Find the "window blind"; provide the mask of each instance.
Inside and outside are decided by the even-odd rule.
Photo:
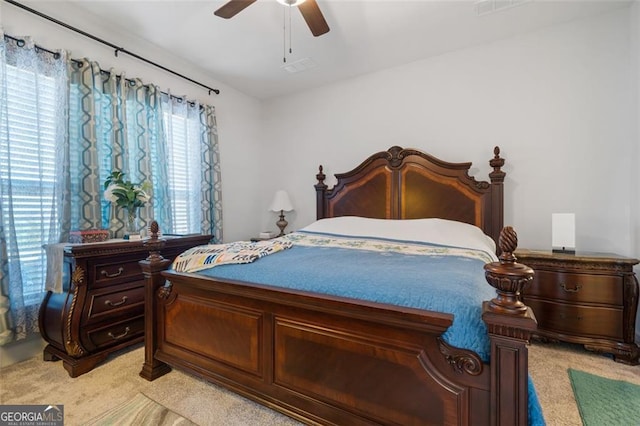
[[[167,136],[168,153],[169,161],[168,166],[169,180],[168,184],[172,202],[173,231],[180,234],[195,233],[201,232],[200,185],[200,125],[199,116],[193,117],[186,117],[178,114],[164,113],[165,132]]]
[[[16,232],[17,247],[9,247],[8,258],[10,267],[21,274],[23,283],[25,304],[40,303],[46,274],[46,262],[43,244],[48,241],[50,223],[57,221],[54,199],[55,139],[56,89],[54,79],[8,65],[5,67],[7,82],[7,91],[2,95],[6,116],[0,123],[0,177],[3,187],[1,194],[3,206],[7,206],[12,210],[13,224],[8,223],[10,215],[2,218],[5,229]]]

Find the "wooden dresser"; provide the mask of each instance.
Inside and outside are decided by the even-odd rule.
[[[63,293],[48,292],[40,308],[39,321],[41,335],[48,344],[44,350],[44,360],[49,361],[62,360],[64,367],[71,377],[76,377],[91,370],[112,352],[142,341],[144,337],[144,278],[139,262],[148,256],[148,250],[141,241],[114,240],[105,242],[69,245],[64,247]],[[205,235],[190,235],[178,237],[165,237],[166,243],[162,251],[164,257],[172,260],[180,253],[191,247],[208,243],[212,236]]]
[[[564,341],[581,344],[587,349],[613,354],[615,361],[633,365],[638,364],[640,351],[635,342],[635,323],[638,304],[638,282],[632,267],[640,262],[636,259],[623,257],[611,254],[591,253],[562,254],[549,251],[518,250],[516,254],[518,261],[534,269],[535,275],[532,284],[523,291],[523,301],[532,308],[538,322],[537,335],[545,339]]]

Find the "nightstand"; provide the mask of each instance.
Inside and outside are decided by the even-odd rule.
[[[633,266],[639,264],[640,260],[604,253],[578,252],[574,254],[554,253],[550,251],[518,250],[515,254],[520,262],[534,269],[535,275],[531,285],[522,292],[523,302],[532,308],[538,322],[538,329],[535,334],[544,340],[563,341],[581,344],[587,349],[595,351],[613,354],[615,360],[622,363],[634,365],[638,365],[640,351],[635,342],[635,322],[638,303],[638,281],[633,271]]]
[[[64,247],[64,281],[62,294],[48,291],[40,308],[39,321],[41,335],[48,344],[42,354],[45,361],[54,361],[60,359],[71,377],[76,377],[91,370],[111,353],[144,340],[144,326],[145,280],[139,261],[146,259],[150,251],[141,240],[137,241],[112,240],[99,243],[71,244]],[[161,253],[167,259],[173,260],[176,256],[191,247],[207,244],[211,240],[211,235],[165,236],[165,244]]]

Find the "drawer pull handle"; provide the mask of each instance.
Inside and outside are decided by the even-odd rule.
[[[109,332],[108,335],[110,337],[114,340],[118,340],[123,338],[128,335],[129,331],[130,331],[130,327],[126,327],[123,333],[119,335],[114,335],[113,333]]]
[[[123,296],[121,301],[117,302],[111,302],[111,300],[107,300],[105,301],[105,305],[107,305],[111,307],[116,307],[124,304],[128,300],[127,296]]]
[[[124,270],[121,266],[116,273],[110,274],[105,270],[101,270],[101,274],[108,278],[112,278],[116,277],[120,275],[124,272]]]
[[[560,286],[565,292],[572,293],[576,293],[580,290],[582,286],[578,284],[579,285],[576,285],[574,289],[569,288],[568,289],[564,283],[561,283]]]

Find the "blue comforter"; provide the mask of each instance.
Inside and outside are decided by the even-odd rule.
[[[485,324],[481,318],[482,302],[495,297],[495,291],[484,279],[484,264],[491,261],[490,255],[474,250],[392,240],[364,239],[327,234],[297,232],[288,236],[294,243],[292,248],[262,258],[250,264],[238,265],[224,265],[198,272],[203,275],[365,300],[454,314],[454,321],[443,337],[450,345],[475,351],[483,361],[488,362],[490,354],[490,345]],[[530,380],[530,424],[544,424],[536,394]]]
[[[486,362],[489,358],[490,348],[485,325],[481,318],[482,301],[495,297],[495,292],[484,279],[484,261],[459,255],[447,255],[446,248],[424,244],[413,243],[418,249],[425,249],[421,254],[406,254],[403,246],[396,241],[366,239],[362,246],[353,246],[360,240],[327,236],[328,240],[317,241],[319,236],[314,234],[316,244],[306,241],[309,245],[294,244],[292,248],[245,265],[224,265],[199,272],[205,275],[353,298],[454,314],[454,323],[443,337],[450,345],[474,350]],[[338,246],[327,242],[347,242]]]

